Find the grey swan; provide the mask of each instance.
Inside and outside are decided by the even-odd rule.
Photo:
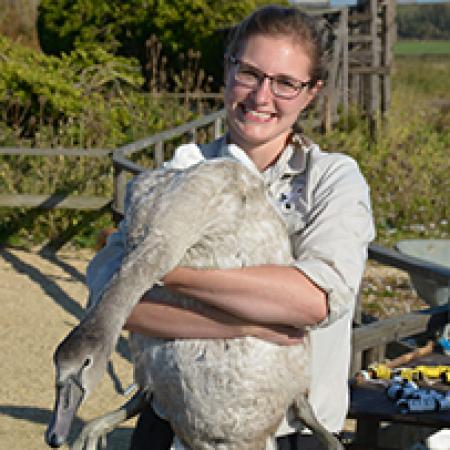
[[[87,398],[100,380],[126,319],[143,294],[175,266],[226,268],[265,264],[289,265],[292,261],[290,243],[285,224],[268,198],[262,178],[233,158],[219,158],[201,162],[185,170],[161,169],[145,172],[135,178],[127,192],[126,229],[126,254],[120,268],[105,288],[99,301],[87,310],[86,315],[58,346],[54,355],[56,370],[56,398],[53,416],[46,433],[47,444],[57,448],[66,441],[72,420],[81,402]],[[328,449],[342,449],[340,442],[317,421],[307,399],[310,376],[310,346],[307,332],[302,343],[295,346],[279,346],[256,338],[167,340],[134,334],[130,336],[136,381],[140,388],[139,394],[120,410],[95,421],[95,426],[86,432],[78,448],[97,448],[88,435],[112,429],[116,424],[139,411],[150,398],[164,411],[174,430],[178,440],[186,450],[259,450],[273,447],[274,435],[288,408],[322,440]],[[170,303],[202,310],[202,304],[187,297],[176,295],[161,287],[158,295]]]

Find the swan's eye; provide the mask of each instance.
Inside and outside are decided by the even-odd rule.
[[[92,359],[89,357],[87,357],[84,361],[82,366],[82,370],[83,369],[87,368],[92,365]]]

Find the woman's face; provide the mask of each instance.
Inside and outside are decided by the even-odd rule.
[[[270,81],[266,76],[256,87],[251,88],[235,80],[237,65],[227,61],[226,84],[224,96],[231,142],[248,151],[260,146],[273,146],[273,151],[280,151],[283,147],[287,137],[300,112],[310,103],[317,93],[318,87],[306,88],[302,89],[295,98],[287,99],[278,97],[271,91]],[[254,67],[257,71],[270,76],[282,76],[289,79],[305,82],[310,80],[310,58],[298,43],[288,36],[280,36],[272,37],[264,35],[256,35],[249,38],[244,45],[241,52],[235,56],[242,63]]]

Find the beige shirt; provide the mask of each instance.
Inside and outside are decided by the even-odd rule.
[[[348,407],[348,374],[351,355],[351,327],[356,298],[367,257],[367,246],[374,237],[374,229],[370,205],[369,189],[354,159],[341,154],[324,152],[315,144],[297,135],[286,148],[276,163],[261,173],[242,150],[221,138],[209,144],[197,146],[193,144],[183,145],[176,150],[174,157],[165,166],[182,169],[188,167],[203,158],[228,157],[236,158],[264,179],[270,198],[286,222],[292,242],[295,266],[328,294],[328,317],[311,330],[312,360],[312,381],[309,398],[319,420],[328,430],[335,432],[342,430]],[[106,284],[120,265],[123,254],[123,231],[119,225],[119,231],[109,237],[107,246],[91,261],[87,273],[87,280],[91,295],[91,302],[97,300]],[[294,431],[298,424],[290,421],[289,414],[276,435],[283,435]]]

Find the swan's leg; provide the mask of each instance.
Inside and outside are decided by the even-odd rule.
[[[175,434],[174,439],[174,441],[172,445],[171,450],[189,450],[180,440]]]
[[[267,438],[265,450],[276,450],[277,448],[276,440],[274,436],[270,436],[272,437]]]
[[[299,396],[294,403],[294,408],[297,414],[297,418],[308,428],[312,431],[317,438],[323,443],[328,450],[344,450],[344,448],[340,441],[318,421],[312,408],[305,396]]]
[[[85,425],[77,439],[71,447],[71,450],[97,450],[99,442],[102,449],[106,449],[106,435],[121,423],[135,416],[143,411],[144,407],[148,404],[147,392],[139,391],[119,409],[91,421]]]

